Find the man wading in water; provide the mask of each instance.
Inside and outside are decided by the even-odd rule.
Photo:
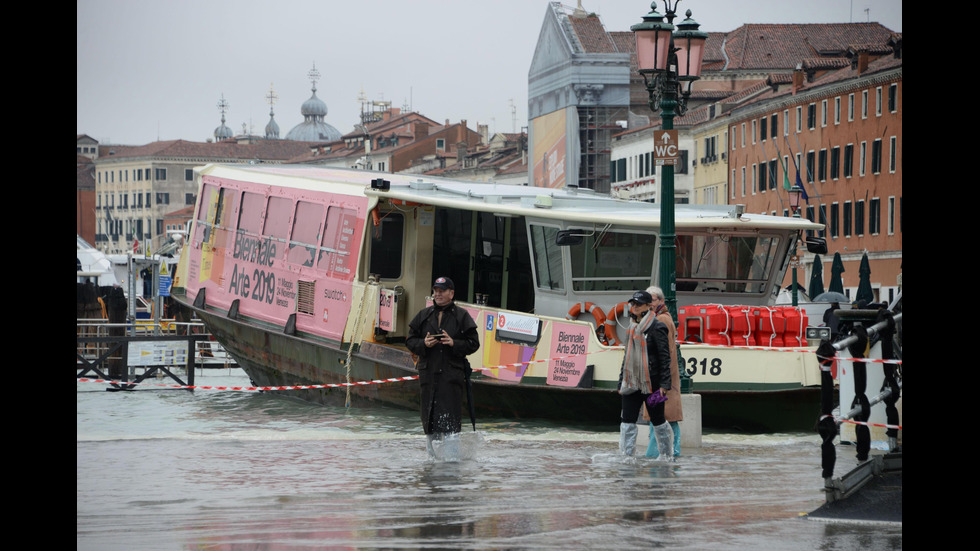
[[[427,439],[427,449],[431,457],[435,456],[433,440],[441,441],[446,458],[458,458],[459,435],[461,428],[462,399],[467,379],[471,371],[466,357],[479,349],[479,340],[475,322],[466,310],[456,306],[454,300],[454,285],[451,279],[440,276],[433,285],[432,292],[434,305],[421,310],[410,323],[406,345],[418,358],[416,366],[419,374],[421,397],[421,420]]]

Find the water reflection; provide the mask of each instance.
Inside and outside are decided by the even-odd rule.
[[[618,433],[510,420],[487,420],[478,424],[479,433],[464,433],[464,458],[453,463],[429,459],[415,413],[396,410],[347,411],[264,396],[196,393],[124,395],[79,392],[77,402],[77,549],[321,549],[325,548],[582,549],[657,547],[676,549],[872,549],[901,548],[901,527],[832,526],[798,518],[823,503],[817,435],[707,435],[702,449],[687,449],[678,463],[663,463],[644,457],[624,458],[616,454]]]

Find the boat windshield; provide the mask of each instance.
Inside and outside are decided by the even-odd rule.
[[[679,234],[677,238],[676,261],[677,287],[679,291],[762,293],[775,265],[775,255],[779,248],[779,238],[775,236],[754,235],[750,236],[703,234]]]
[[[571,260],[573,291],[619,291],[647,288],[652,280],[653,272],[653,263],[656,250],[656,236],[651,233],[623,232],[617,231],[593,232],[590,228],[591,235],[585,236],[582,244],[569,247]]]

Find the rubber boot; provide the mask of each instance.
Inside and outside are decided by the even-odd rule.
[[[658,447],[659,455],[658,460],[669,462],[674,462],[673,451],[673,447],[674,437],[672,428],[667,421],[662,424],[654,427],[655,434]]]
[[[673,456],[675,459],[681,456],[681,433],[679,425],[679,422],[674,421],[669,423],[673,431],[674,438],[673,443]]]
[[[634,423],[621,423],[620,430],[620,453],[629,456],[633,457],[637,434],[637,425]]]
[[[652,422],[648,424],[649,426],[649,439],[648,446],[646,451],[645,456],[653,458],[657,457],[659,453],[653,424]]]

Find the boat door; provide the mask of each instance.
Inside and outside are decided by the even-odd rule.
[[[520,311],[529,311],[534,307],[527,237],[523,218],[457,209],[437,208],[433,249],[433,275],[446,275],[454,280],[457,300],[476,303],[480,297],[487,305]]]

